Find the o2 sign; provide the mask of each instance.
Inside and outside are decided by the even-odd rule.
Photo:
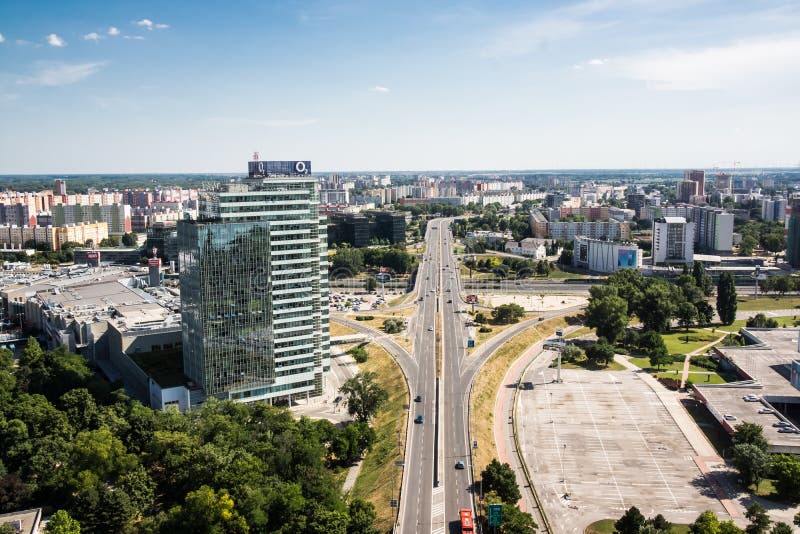
[[[305,162],[303,161],[296,161],[294,165],[294,169],[296,173],[301,174],[305,174],[307,171],[307,167]]]

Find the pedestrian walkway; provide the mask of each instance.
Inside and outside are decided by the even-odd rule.
[[[701,354],[703,353],[713,346],[723,341],[727,334],[725,334],[716,340],[703,346],[690,353],[685,355],[680,386],[681,391],[685,389],[688,378],[691,361],[691,356]]]

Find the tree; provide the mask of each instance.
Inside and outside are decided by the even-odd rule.
[[[45,534],[81,534],[81,527],[79,522],[71,517],[65,510],[58,510],[50,518],[44,530]]]
[[[362,346],[353,347],[347,351],[353,358],[357,363],[365,363],[368,358],[368,353]]]
[[[662,279],[657,279],[649,283],[643,292],[641,302],[636,312],[639,317],[642,321],[645,330],[654,330],[658,332],[664,332],[668,330],[670,326],[670,321],[674,315],[678,303],[681,299],[679,288],[670,285]]]
[[[377,289],[377,282],[376,278],[372,276],[368,276],[366,279],[365,284],[365,289],[367,292],[371,292]]]
[[[723,272],[720,276],[717,288],[717,294],[716,309],[721,321],[725,325],[731,325],[736,318],[737,296],[734,281],[732,275],[727,272]]]
[[[388,398],[387,392],[376,382],[377,374],[373,372],[363,372],[345,381],[338,391],[348,397],[348,412],[351,416],[355,416],[356,421],[361,422],[369,422],[370,418],[373,417]]]
[[[747,327],[756,328],[777,328],[778,324],[777,320],[773,318],[767,318],[763,313],[759,313],[754,316],[747,319],[746,324]]]
[[[521,496],[514,472],[508,463],[500,463],[495,457],[481,473],[482,487],[484,491],[494,491],[504,503],[516,503],[521,497]]]
[[[646,521],[646,525],[647,524],[652,526],[656,533],[667,534],[671,533],[672,525],[662,514],[657,514],[656,516]]]
[[[586,347],[585,351],[587,359],[598,364],[606,365],[613,359],[615,352],[614,346],[610,344],[603,338],[599,338],[598,342],[590,345]]]
[[[138,245],[138,235],[132,232],[130,232],[122,235],[121,241],[124,246],[129,247],[133,247]]]
[[[679,304],[676,311],[676,316],[678,319],[679,326],[685,327],[685,331],[688,333],[690,326],[696,322],[698,314],[697,309],[691,302],[684,301]],[[688,343],[688,336],[687,341]]]
[[[793,524],[796,526],[800,527],[800,512],[797,512],[793,518]]]
[[[99,243],[100,247],[118,247],[120,242],[118,236],[110,236],[107,238],[102,239]]]
[[[720,522],[714,512],[707,510],[699,515],[695,522],[690,525],[690,532],[693,534],[720,534]]]
[[[767,534],[771,521],[766,511],[757,501],[748,506],[745,515],[745,516],[750,522],[745,529],[747,534]]]
[[[750,256],[753,254],[754,250],[758,243],[756,239],[749,235],[745,235],[742,239],[739,245],[739,254],[743,256]]]
[[[364,259],[361,250],[354,248],[346,247],[342,247],[337,249],[331,260],[331,270],[340,277],[352,277],[361,272],[364,267]]]
[[[727,520],[719,523],[719,534],[745,534],[745,531],[739,527],[731,520]]]
[[[772,529],[771,528],[770,534],[792,534],[792,530],[791,526],[784,522],[776,522]]]
[[[502,532],[505,534],[531,534],[535,533],[538,526],[535,522],[531,514],[521,511],[518,505],[510,503],[502,503],[502,515],[503,519]]]
[[[756,445],[747,443],[740,443],[733,446],[733,463],[740,475],[742,482],[747,486],[754,484],[757,486],[769,471],[770,467],[770,457],[768,453],[760,448]]]
[[[779,496],[786,500],[793,502],[800,500],[800,458],[795,456],[783,455],[776,455],[772,460],[772,477],[775,481],[775,486]]]
[[[758,424],[754,423],[743,422],[735,426],[732,439],[734,445],[743,444],[747,444],[754,445],[764,452],[768,452],[769,448],[768,442],[764,435],[762,426]]]
[[[636,506],[632,506],[615,522],[614,526],[617,533],[622,534],[639,534],[640,530],[645,523],[645,518]]]
[[[33,367],[39,364],[43,356],[43,352],[35,337],[31,336],[28,339],[18,362],[20,366],[29,367]]]
[[[161,530],[166,531],[172,530],[179,533],[219,534],[244,534],[249,532],[249,528],[245,520],[237,511],[233,500],[226,490],[215,491],[206,484],[195,491],[189,492],[186,496],[184,505],[175,507],[169,511],[168,528]]]
[[[713,319],[714,313],[714,309],[706,300],[702,300],[694,303],[698,316],[697,322],[701,325],[706,325],[710,324]]]
[[[383,331],[389,334],[398,333],[402,331],[404,327],[404,322],[400,319],[394,319],[390,318],[383,321]]]
[[[359,499],[353,499],[348,505],[349,520],[347,530],[347,534],[379,534],[380,531],[373,526],[376,516],[373,504]]]
[[[693,264],[692,275],[698,288],[700,288],[705,296],[710,296],[713,292],[713,286],[711,277],[705,272],[705,268],[703,263],[699,261],[695,261]]]
[[[592,297],[587,308],[585,322],[587,326],[596,329],[597,336],[606,338],[612,344],[624,333],[628,323],[628,305],[621,297],[617,296],[615,290],[613,294],[598,298]]]
[[[509,324],[518,322],[519,318],[524,317],[525,313],[524,308],[516,304],[510,303],[512,304],[505,304],[498,306],[492,310],[492,316],[497,322]]]

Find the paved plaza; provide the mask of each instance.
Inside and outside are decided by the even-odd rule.
[[[711,509],[722,519],[730,518],[695,463],[695,452],[659,398],[637,373],[630,371],[604,371],[562,370],[563,384],[552,383],[555,369],[530,368],[523,380],[536,384],[534,388],[520,391],[517,422],[525,460],[551,522],[558,532],[581,532],[590,523],[598,519],[617,518],[628,508],[635,505],[649,518],[660,512],[671,522],[690,523],[704,510]]]

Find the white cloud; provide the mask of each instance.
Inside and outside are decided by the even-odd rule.
[[[168,29],[170,26],[168,24],[158,23],[159,24],[155,24],[155,28],[158,29]]]
[[[377,85],[369,89],[370,92],[383,93],[389,93],[390,89],[387,87]]]
[[[80,81],[94,74],[107,64],[107,62],[70,63],[58,62],[37,62],[34,66],[34,71],[32,75],[19,77],[16,83],[19,85],[32,85],[52,87],[72,84]]]
[[[637,80],[644,81],[651,89],[682,91],[733,89],[746,85],[772,83],[778,78],[794,77],[798,79],[796,66],[800,63],[800,36],[784,36],[741,41],[729,45],[690,50],[684,49],[654,50],[631,56],[613,59],[622,75]]]
[[[50,46],[57,47],[62,47],[66,46],[66,42],[60,37],[56,33],[52,33],[47,36],[47,41]]]
[[[1,33],[0,35],[0,43],[3,43],[5,40],[4,36]]]
[[[151,30],[153,29],[153,22],[150,20],[145,18],[135,22],[137,26],[148,28],[146,29]]]
[[[18,46],[26,46],[31,44],[31,42],[23,39],[18,39],[15,41]]]
[[[123,36],[123,38],[129,40],[144,40],[146,39],[142,36],[132,36],[127,35]]]
[[[605,58],[602,59],[596,58],[588,61],[588,65],[597,66],[603,65],[607,63],[609,59]]]
[[[107,31],[108,35],[113,36],[117,36],[120,34],[120,30],[116,27],[112,26],[110,26]]]
[[[83,36],[84,41],[85,40],[89,40],[97,42],[101,39],[102,39],[102,36],[95,32],[91,32]]]
[[[562,40],[576,36],[586,29],[586,24],[578,19],[554,16],[548,16],[539,18],[523,23],[503,28],[488,45],[483,48],[481,56],[492,58],[525,55],[534,51],[546,48],[554,41]]]

